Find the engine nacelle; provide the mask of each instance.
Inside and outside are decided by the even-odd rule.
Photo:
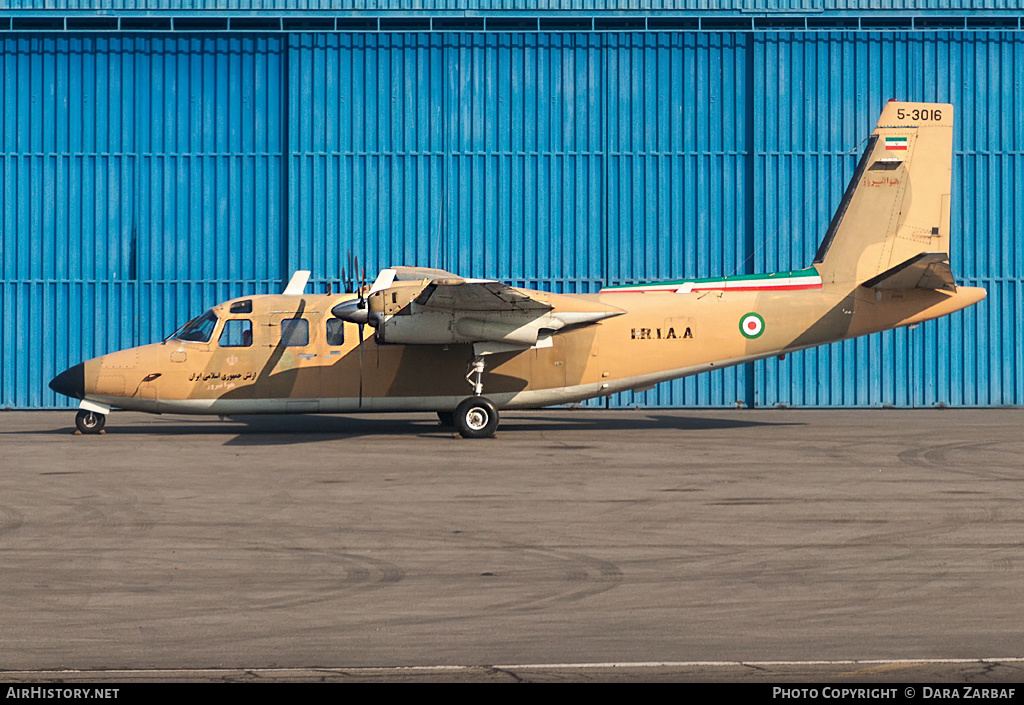
[[[536,343],[542,329],[556,330],[562,328],[565,324],[546,313],[540,315],[536,312],[475,312],[471,314],[425,309],[413,303],[410,308],[391,315],[379,315],[375,322],[377,342],[383,344],[455,344],[487,341],[508,343],[530,347]]]

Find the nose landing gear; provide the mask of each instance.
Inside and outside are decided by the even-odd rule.
[[[83,409],[78,411],[75,421],[77,429],[83,434],[100,434],[105,426],[106,415],[98,412]]]

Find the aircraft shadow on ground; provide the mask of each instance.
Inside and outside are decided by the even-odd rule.
[[[224,420],[206,417],[183,421],[162,419],[142,424],[118,425],[116,413],[108,421],[107,434],[122,436],[152,435],[157,436],[191,436],[236,434],[226,445],[275,446],[334,440],[340,437],[411,435],[426,437],[441,437],[457,435],[454,429],[441,427],[433,414],[425,414],[420,418],[398,417],[385,414],[373,417],[311,414],[234,416]],[[517,433],[536,432],[652,431],[669,429],[681,431],[700,431],[757,427],[803,425],[792,421],[755,421],[741,418],[742,412],[737,412],[737,418],[708,417],[697,414],[679,415],[660,413],[592,413],[580,414],[570,411],[560,414],[551,411],[540,414],[525,412],[510,412],[503,416],[497,438],[514,439]],[[72,433],[73,428],[64,427],[42,432],[59,434]]]

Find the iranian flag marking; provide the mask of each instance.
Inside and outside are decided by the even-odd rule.
[[[907,137],[887,137],[885,141],[885,146],[886,150],[907,150],[908,146],[908,142]]]
[[[739,326],[741,334],[748,339],[758,338],[763,333],[765,325],[764,319],[758,313],[752,312],[741,317]]]
[[[600,292],[673,292],[679,294],[698,293],[708,291],[792,291],[822,288],[822,279],[814,267],[803,270],[759,275],[742,275],[733,277],[686,280],[675,280],[662,282],[604,287]]]

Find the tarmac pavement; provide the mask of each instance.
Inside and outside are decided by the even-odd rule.
[[[495,439],[463,440],[426,415],[248,417],[228,420],[113,412],[102,436],[74,435],[74,412],[0,412],[0,535],[4,576],[0,584],[0,663],[7,680],[473,680],[1020,681],[1024,672],[1024,559],[1020,550],[1024,532],[1024,409],[992,410],[694,410],[509,412]]]

